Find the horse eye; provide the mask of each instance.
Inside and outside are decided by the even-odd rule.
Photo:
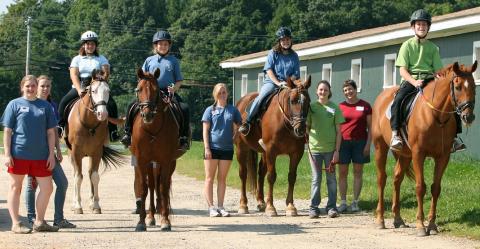
[[[141,90],[139,88],[135,88],[134,90],[135,92],[139,92]]]
[[[460,91],[461,91],[462,87],[461,85],[456,85],[455,88],[455,90]]]

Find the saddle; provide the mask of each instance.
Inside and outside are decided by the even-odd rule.
[[[259,122],[262,118],[269,106],[274,96],[280,92],[281,92],[282,88],[278,88],[269,95],[260,103],[260,107],[258,112],[254,118],[253,116],[253,120],[255,120],[255,122]],[[253,101],[252,101],[247,105],[246,110],[248,112],[250,112],[251,106],[252,108]]]

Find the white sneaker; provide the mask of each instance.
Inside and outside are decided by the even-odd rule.
[[[351,205],[351,211],[354,212],[359,212],[360,210],[359,206],[358,205],[358,201],[353,201]]]
[[[342,203],[338,208],[338,212],[341,213],[343,213],[347,211],[347,207],[346,203]]]
[[[229,217],[230,215],[230,213],[226,211],[223,207],[220,207],[218,210],[218,211],[222,217]]]
[[[215,207],[210,207],[208,210],[210,218],[211,217],[220,217],[221,215]]]
[[[393,135],[391,140],[390,147],[391,149],[395,151],[399,151],[401,150],[403,146],[403,142],[401,137],[398,135]]]

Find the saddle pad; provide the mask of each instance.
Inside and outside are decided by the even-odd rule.
[[[406,115],[407,117],[405,121],[404,122],[405,124],[409,122],[408,121],[410,117],[414,106],[415,106],[416,102],[418,99],[420,95],[420,92],[418,92],[415,96],[411,104],[409,109],[408,110],[408,114]],[[389,120],[391,119],[391,107],[393,103],[393,100],[392,100],[387,107],[385,113],[386,118]],[[401,107],[402,109],[403,112],[403,107]]]

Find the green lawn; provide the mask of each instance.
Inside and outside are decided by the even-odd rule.
[[[443,232],[454,235],[472,238],[480,240],[480,168],[478,162],[468,159],[460,154],[452,159],[444,175],[442,183],[442,191],[437,209],[437,222]],[[190,176],[200,180],[204,179],[203,152],[203,145],[199,142],[194,142],[191,150],[182,157],[177,164],[177,171],[182,174]],[[374,214],[377,202],[376,173],[374,163],[365,165],[363,189],[360,204],[361,209]],[[415,223],[416,208],[415,185],[413,181],[405,179],[401,189],[401,210],[404,220]],[[309,165],[305,155],[298,168],[294,199],[309,199],[311,174]],[[277,179],[274,192],[274,199],[286,199],[288,164],[287,157],[282,156],[277,159]],[[427,192],[425,200],[425,216],[428,217],[431,196],[429,192],[432,183],[433,161],[427,159],[425,167],[425,177],[427,188]],[[394,162],[390,160],[387,172],[388,177],[386,188],[386,215],[391,216],[392,171]],[[238,175],[238,165],[235,158],[228,176],[228,185],[239,188],[240,182]],[[350,170],[348,198],[351,199],[352,174]],[[323,177],[322,186],[322,196],[326,196],[325,177]],[[251,202],[256,200],[248,200]]]

